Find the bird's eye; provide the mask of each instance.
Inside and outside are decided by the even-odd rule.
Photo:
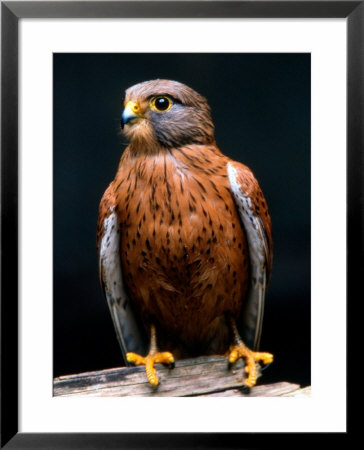
[[[168,111],[171,107],[172,106],[172,102],[170,98],[166,96],[158,96],[151,99],[150,104],[151,109],[158,112],[164,112]]]

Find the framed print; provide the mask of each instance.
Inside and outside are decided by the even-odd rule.
[[[306,440],[311,433],[338,433],[340,438],[347,438],[347,367],[346,303],[354,294],[362,267],[361,248],[357,244],[361,229],[361,156],[363,144],[363,35],[364,9],[362,2],[241,2],[152,2],[13,2],[1,2],[2,64],[2,207],[1,406],[2,446],[10,448],[142,448],[149,446],[180,448],[239,448],[244,437],[247,446],[261,446],[264,439],[293,439],[297,432]],[[288,380],[313,389],[310,398],[113,398],[65,398],[52,396],[53,377],[123,365],[108,309],[98,285],[98,265],[95,244],[97,209],[103,193],[114,176],[124,144],[119,132],[124,90],[136,83],[157,78],[178,79],[206,97],[212,109],[216,140],[225,154],[251,167],[265,193],[276,229],[276,262],[269,290],[261,348],[275,354],[275,362],[262,376],[267,382]],[[236,411],[250,410],[242,424]],[[171,101],[166,93],[150,100]],[[335,409],[331,403],[335,389]]]

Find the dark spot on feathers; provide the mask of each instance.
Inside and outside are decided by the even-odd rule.
[[[218,192],[218,190],[214,182],[210,179],[209,181],[215,191]]]
[[[201,189],[204,193],[208,193],[207,192],[205,188],[201,182],[195,178],[193,177],[194,179],[197,183]]]

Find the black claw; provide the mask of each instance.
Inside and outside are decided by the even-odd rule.
[[[262,370],[262,371],[267,369],[272,363],[268,363],[264,365],[259,368]]]
[[[235,364],[229,361],[228,362],[228,370],[230,370],[233,366]]]
[[[170,368],[168,369],[174,369],[175,367],[175,362],[174,361],[170,363],[169,363],[168,367]]]
[[[242,393],[246,394],[250,394],[251,390],[251,387],[245,384],[241,386],[241,389]]]

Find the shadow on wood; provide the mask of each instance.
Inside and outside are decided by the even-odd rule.
[[[218,356],[212,356],[177,361],[174,369],[169,369],[157,363],[156,367],[160,383],[156,388],[151,386],[147,381],[144,367],[124,367],[64,376],[59,377],[54,379],[54,396],[94,396],[111,397],[134,396],[172,396],[176,397],[197,396],[251,396],[255,397],[270,396],[310,396],[310,387],[300,388],[299,385],[286,382],[282,382],[266,385],[256,385],[248,395],[241,390],[244,379],[244,367],[240,364],[229,370],[226,357]]]

